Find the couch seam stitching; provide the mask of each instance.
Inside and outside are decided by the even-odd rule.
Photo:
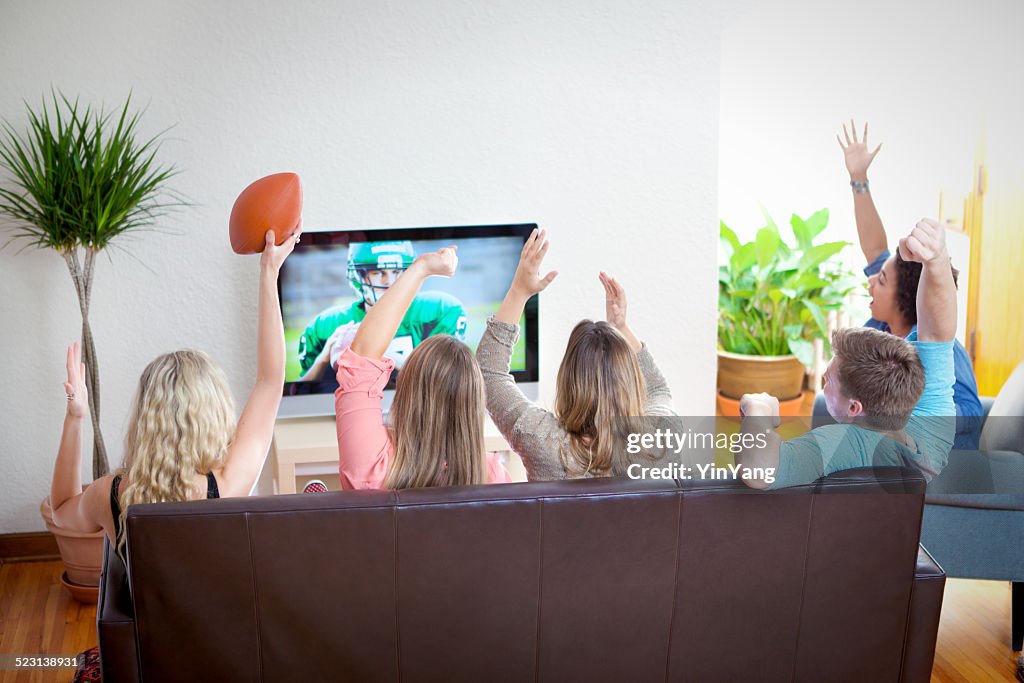
[[[399,551],[398,528],[398,516],[399,506],[395,505],[392,509],[393,523],[394,557],[394,604],[395,626],[396,648],[396,665],[397,679],[400,683],[402,679],[402,667],[400,633],[400,622],[399,615],[400,611],[399,588],[400,583],[399,578]]]
[[[544,499],[538,499],[538,554],[537,577],[537,598],[535,640],[535,670],[534,681],[540,681],[540,660],[542,612],[543,588],[544,527],[543,518]]]
[[[681,523],[684,498],[681,489],[677,494],[678,501],[677,508],[676,547],[674,563],[673,582],[673,595],[668,634],[668,640],[666,652],[665,673],[665,682],[669,680],[673,638],[673,632],[677,607],[680,559],[682,540],[682,527]]]
[[[250,565],[250,572],[253,589],[253,597],[256,628],[257,659],[259,676],[259,680],[264,680],[264,674],[260,614],[258,592],[256,578],[256,568],[253,553],[252,530],[250,524],[250,514],[247,512],[244,517],[246,526]]]
[[[807,569],[811,552],[811,545],[810,541],[814,515],[814,505],[816,496],[812,493],[809,503],[805,549],[801,583],[800,600],[798,610],[796,625],[796,640],[791,671],[791,680],[796,681],[796,673],[799,656],[801,627],[802,623],[802,615],[807,587],[806,586],[808,573]]]

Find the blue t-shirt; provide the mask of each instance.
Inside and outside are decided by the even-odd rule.
[[[973,450],[978,449],[981,429],[983,422],[983,411],[978,395],[976,380],[968,353],[959,340],[954,340],[953,359],[956,382],[953,388],[953,397],[956,408],[957,421],[954,448],[958,449]],[[887,249],[864,268],[865,275],[872,276],[880,272],[885,262],[891,255]],[[889,325],[882,321],[872,318],[863,325],[886,332],[891,332]]]
[[[943,470],[954,442],[955,426],[953,394],[954,368],[952,342],[919,342],[914,331],[907,339],[914,345],[925,371],[925,387],[904,431],[913,441],[913,448],[898,442],[882,433],[854,424],[836,424],[819,427],[799,437],[785,441],[780,445],[779,464],[774,481],[769,488],[779,488],[814,482],[821,477],[838,471],[863,467],[904,466],[918,468],[928,481]]]

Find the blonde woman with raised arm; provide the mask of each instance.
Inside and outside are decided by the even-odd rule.
[[[630,462],[622,448],[625,443],[624,416],[675,416],[669,386],[646,346],[636,336],[626,322],[626,293],[616,279],[602,272],[599,277],[606,293],[606,321],[583,320],[573,328],[557,375],[554,411],[547,411],[525,397],[509,373],[511,353],[519,335],[519,322],[528,299],[547,288],[558,273],[539,274],[548,245],[545,231],[535,230],[525,243],[513,281],[496,315],[490,318],[476,353],[484,377],[489,415],[512,448],[520,455],[530,481],[587,477],[625,475]]]
[[[274,246],[274,232],[268,232],[260,263],[257,336],[256,382],[239,420],[235,423],[235,407],[224,372],[202,351],[186,349],[158,356],[145,368],[139,381],[128,423],[123,464],[117,472],[94,480],[83,492],[81,482],[82,425],[88,414],[85,372],[76,342],[67,351],[67,410],[51,486],[50,498],[55,524],[75,531],[104,531],[123,556],[126,510],[133,504],[249,495],[255,484],[269,450],[284,381],[285,351],[283,327],[276,286],[279,268],[299,238],[298,232],[279,246]]]
[[[384,355],[409,307],[427,276],[454,276],[458,261],[455,246],[419,256],[367,312],[350,346],[341,353],[336,369],[339,386],[335,394],[340,486],[344,489],[397,489],[507,482],[511,479],[496,455],[486,453],[484,442],[485,399],[482,375],[470,348],[450,335],[429,336],[411,352],[399,375],[389,416],[391,425],[384,424],[381,400],[396,364]]]

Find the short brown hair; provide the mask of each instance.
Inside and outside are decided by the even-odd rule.
[[[849,398],[860,401],[863,407],[863,424],[872,428],[886,430],[899,430],[905,426],[924,389],[924,368],[912,344],[898,336],[870,328],[847,328],[833,331],[832,348],[838,367],[838,377],[843,394]]]

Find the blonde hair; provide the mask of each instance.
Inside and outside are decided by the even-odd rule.
[[[123,551],[127,509],[132,504],[189,500],[201,495],[194,483],[196,474],[207,474],[224,456],[235,432],[235,406],[225,375],[209,356],[199,350],[185,349],[160,356],[149,363],[141,375],[131,410],[126,436],[124,461],[121,469],[122,479],[118,496],[120,504],[120,536],[117,540],[119,551]]]
[[[629,463],[625,457],[624,446],[627,433],[632,430],[630,417],[643,415],[646,409],[646,384],[635,354],[624,337],[609,322],[582,320],[572,331],[557,375],[554,414],[568,435],[568,445],[560,446],[560,455],[568,473],[573,476],[625,474]]]
[[[390,414],[390,432],[394,453],[383,486],[390,489],[467,485],[486,483],[485,450],[483,431],[485,408],[484,380],[477,361],[468,346],[448,335],[436,335],[425,340],[410,354],[399,375]]]

